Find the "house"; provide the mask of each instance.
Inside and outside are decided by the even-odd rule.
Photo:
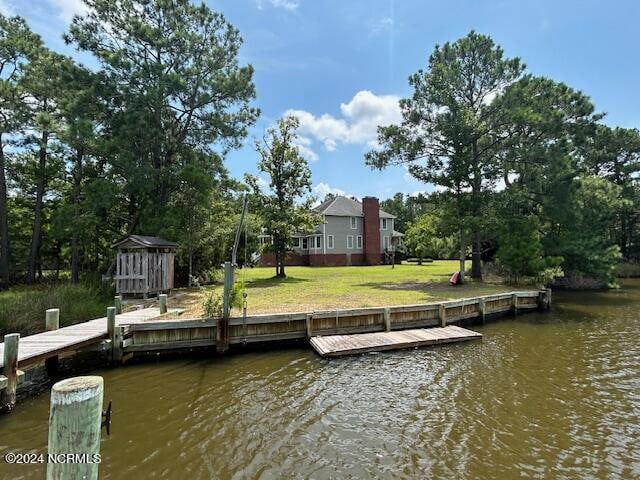
[[[328,197],[313,210],[322,216],[322,223],[316,227],[313,234],[294,235],[290,251],[287,256],[286,265],[332,266],[349,265],[376,265],[390,262],[392,253],[404,235],[394,230],[394,216],[380,209],[379,200],[373,197],[364,197],[362,201],[338,195]],[[275,254],[266,251],[260,258],[260,265],[271,266],[275,265]],[[269,243],[271,238],[267,235],[262,235],[261,243]]]

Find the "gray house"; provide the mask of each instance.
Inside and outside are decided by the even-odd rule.
[[[366,197],[361,201],[343,196],[329,196],[313,210],[322,216],[322,223],[315,228],[315,232],[310,235],[294,235],[290,253],[287,257],[287,265],[335,266],[342,265],[375,265],[383,263],[389,263],[392,253],[402,238],[402,234],[394,230],[394,216],[380,209],[378,198]],[[266,266],[274,265],[276,259],[272,253],[262,253],[259,264]],[[269,243],[272,239],[264,234],[261,238],[261,243]]]

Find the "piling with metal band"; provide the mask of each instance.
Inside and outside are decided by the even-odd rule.
[[[16,401],[16,395],[18,379],[18,354],[20,333],[9,334],[4,336],[4,361],[3,374],[6,378],[6,385],[0,394],[0,412],[9,412],[14,408]]]
[[[164,314],[167,313],[167,294],[160,294],[158,295],[159,303],[160,314]]]
[[[47,309],[45,316],[45,327],[46,331],[53,331],[59,329],[59,321],[60,309]],[[58,356],[54,356],[45,360],[45,368],[48,374],[51,375],[55,374],[58,368]]]
[[[66,379],[59,382],[54,385],[51,392],[48,443],[48,452],[54,459],[63,454],[74,454],[79,457],[70,462],[58,462],[50,460],[47,464],[47,479],[98,479],[102,415],[103,395],[103,378],[98,376],[85,376]]]

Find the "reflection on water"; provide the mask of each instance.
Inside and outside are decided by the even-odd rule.
[[[106,398],[114,401],[112,436],[103,438],[101,478],[322,478],[552,478],[640,478],[640,281],[629,281],[621,291],[597,293],[555,293],[554,312],[495,320],[478,329],[485,335],[482,342],[330,360],[323,360],[305,348],[241,354],[225,358],[175,360],[135,365],[96,372],[105,378]],[[0,457],[9,451],[46,451],[48,400],[47,393],[23,402],[14,413],[0,418]],[[43,478],[44,466],[10,466],[0,460],[0,478]]]

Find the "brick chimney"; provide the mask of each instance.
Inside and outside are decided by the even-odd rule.
[[[379,205],[379,200],[374,197],[364,197],[362,201],[364,220],[363,224],[364,234],[364,255],[365,263],[369,265],[377,265],[381,263],[380,230]]]

